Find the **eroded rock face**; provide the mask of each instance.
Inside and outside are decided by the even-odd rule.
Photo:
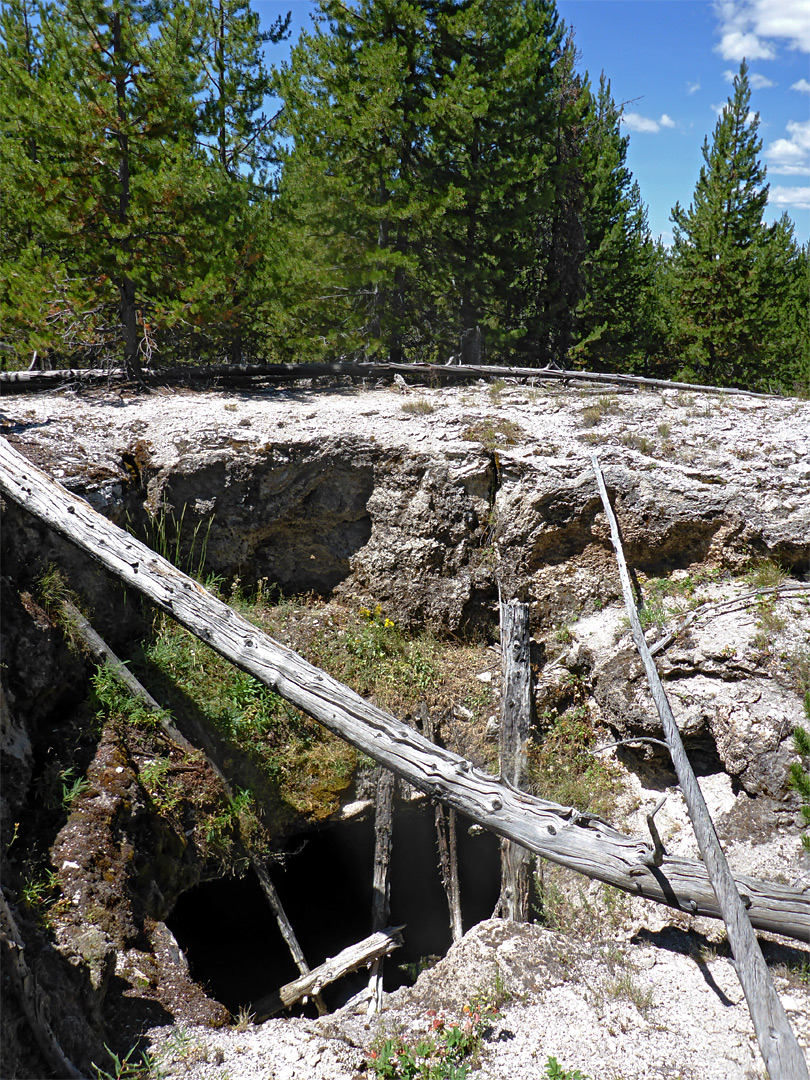
[[[368,541],[372,528],[368,504],[374,485],[374,453],[360,440],[348,438],[331,443],[275,444],[262,453],[244,454],[207,441],[194,453],[189,450],[148,480],[146,506],[153,514],[168,510],[178,518],[186,511],[189,533],[199,525],[203,530],[196,549],[198,554],[207,540],[207,570],[231,578],[235,573],[248,583],[264,578],[287,593],[329,592],[349,575],[351,556]]]
[[[745,792],[795,804],[786,783],[790,761],[795,759],[791,733],[805,720],[797,666],[805,662],[810,642],[810,591],[786,586],[785,595],[773,598],[773,608],[764,616],[771,629],[763,628],[758,596],[730,605],[736,595],[744,597],[751,591],[743,580],[730,578],[711,588],[712,606],[688,624],[659,655],[657,665],[684,742],[698,770],[725,770]],[[663,730],[640,662],[618,607],[574,623],[570,629],[575,642],[562,658],[564,668],[588,673],[601,720],[615,730],[617,737],[663,739]],[[679,616],[674,610],[668,621],[674,630],[689,618],[688,610]],[[638,744],[636,750],[649,756],[662,751]],[[652,639],[664,635],[662,629],[649,632]],[[552,670],[545,677],[554,681]]]
[[[498,591],[530,601],[538,667],[538,712],[571,701],[571,687],[616,737],[662,736],[644,679],[621,622],[620,586],[589,456],[597,451],[623,532],[627,558],[641,580],[698,569],[735,573],[759,556],[780,560],[799,581],[810,571],[810,404],[645,392],[624,396],[514,387],[492,394],[485,388],[413,391],[220,393],[105,399],[104,394],[18,399],[5,403],[5,434],[34,461],[118,523],[143,532],[161,510],[183,520],[179,559],[193,569],[205,541],[208,571],[249,585],[264,578],[287,592],[336,592],[349,602],[380,605],[398,624],[497,639]],[[80,797],[52,846],[52,862],[71,906],[58,921],[57,949],[97,1011],[124,1018],[136,998],[155,1022],[188,1016],[219,1024],[225,1012],[195,987],[164,921],[178,893],[205,873],[203,846],[161,820],[138,779],[125,738],[109,730],[88,751],[90,789]],[[747,836],[745,820],[755,821],[758,842],[788,826],[796,843],[797,801],[785,788],[792,729],[803,717],[797,682],[784,658],[810,649],[808,602],[798,597],[776,603],[784,627],[765,633],[757,610],[745,607],[691,622],[658,659],[689,753],[726,783],[717,799],[727,836]],[[3,815],[11,823],[38,806],[32,788],[48,729],[79,701],[87,686],[84,664],[70,655],[36,600],[35,578],[54,560],[67,567],[69,581],[86,597],[96,625],[112,644],[143,636],[143,614],[89,561],[13,507],[5,507],[3,527],[4,618]],[[544,937],[538,964],[553,972],[553,942]],[[714,599],[739,594],[746,586],[730,578]],[[508,941],[483,939],[477,945],[500,957]],[[416,397],[425,408],[403,410]]]

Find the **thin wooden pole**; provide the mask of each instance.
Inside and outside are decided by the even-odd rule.
[[[460,941],[463,935],[463,928],[458,867],[456,816],[455,810],[438,801],[435,805],[435,824],[439,857],[439,868],[448,907],[451,935],[453,943]],[[437,731],[427,705],[423,701],[421,709],[422,732],[431,743],[438,745],[439,740]]]
[[[707,806],[688,758],[666,694],[645,640],[634,598],[618,526],[597,457],[591,458],[599,492],[610,528],[621,580],[623,595],[637,649],[642,659],[681,789],[685,799],[701,855],[704,862],[724,920],[736,970],[746,999],[762,1055],[771,1080],[807,1080],[809,1075],[806,1061],[772,981],[749,917],[723,853]]]
[[[354,970],[389,954],[402,944],[401,932],[404,926],[386,928],[343,950],[337,955],[302,977],[253,1003],[252,1010],[255,1022],[259,1023],[305,997],[319,995],[323,987]]]

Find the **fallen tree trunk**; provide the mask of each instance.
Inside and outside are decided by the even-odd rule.
[[[687,755],[665,691],[646,642],[635,602],[618,526],[610,502],[598,459],[594,454],[591,459],[617,560],[624,599],[636,647],[644,665],[653,699],[660,717],[671,758],[693,827],[694,833],[722,914],[738,977],[745,995],[761,1052],[771,1080],[809,1080],[807,1064],[775,988],[743,903],[719,842],[710,813]]]
[[[341,951],[336,957],[329,959],[306,975],[253,1003],[251,1010],[255,1023],[260,1023],[302,999],[320,994],[323,987],[360,967],[379,960],[392,952],[402,944],[401,933],[403,927],[391,927],[373,934],[362,941]]]
[[[79,497],[67,491],[0,438],[0,490],[84,550],[133,589],[139,591],[219,653],[392,772],[486,828],[554,862],[628,892],[695,915],[719,918],[721,913],[704,865],[698,860],[667,856],[657,866],[654,845],[640,837],[627,837],[596,816],[531,797],[478,770],[461,757],[437,746],[272,639],[142,543],[114,526]],[[740,875],[736,879],[754,926],[805,941],[810,940],[810,893]]]
[[[308,364],[216,365],[202,367],[144,368],[140,375],[144,383],[246,383],[252,380],[291,381],[324,377],[385,378],[396,374],[438,381],[462,381],[470,379],[533,379],[563,382],[594,382],[611,386],[646,387],[764,398],[775,396],[734,388],[684,383],[625,374],[579,371],[539,367],[510,367],[483,365],[446,365],[411,363],[363,363],[337,361]],[[51,390],[67,383],[93,385],[130,380],[126,369],[55,369],[0,372],[0,392],[5,393]]]

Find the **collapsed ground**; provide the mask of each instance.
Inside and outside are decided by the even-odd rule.
[[[808,878],[800,838],[800,801],[787,779],[810,676],[810,618],[805,594],[789,589],[810,571],[810,404],[681,393],[612,393],[498,384],[461,389],[309,387],[258,394],[61,395],[4,402],[4,435],[51,474],[194,571],[218,577],[217,587],[288,644],[418,726],[428,710],[448,747],[492,768],[498,711],[497,586],[531,603],[537,690],[531,780],[541,796],[595,810],[630,832],[646,832],[642,819],[673,779],[652,748],[588,753],[609,740],[659,733],[622,621],[617,576],[588,458],[598,452],[644,597],[651,639],[681,625],[680,635],[660,653],[661,671],[734,869],[793,883]],[[4,513],[4,682],[10,713],[4,737],[4,826],[9,828],[4,878],[23,914],[43,980],[57,986],[76,1029],[61,1036],[78,1055],[105,1054],[100,1044],[115,1027],[120,1054],[151,1024],[228,1021],[228,1011],[189,974],[168,923],[196,889],[243,869],[236,818],[294,875],[296,851],[318,822],[367,819],[374,769],[249,681],[207,657],[203,647],[119,593],[86,562],[7,506]],[[66,645],[48,607],[65,586],[78,595],[100,630],[152,681],[149,689],[190,722],[214,722],[232,754],[241,802],[229,805],[204,765],[175,758],[153,729],[101,681],[87,699],[87,667]],[[681,925],[678,915],[629,902],[617,924],[614,899],[544,866],[535,905],[543,924],[604,940]],[[667,850],[693,854],[688,822],[673,792],[657,819]],[[12,1012],[5,1041],[20,1076],[34,1074],[23,1020]],[[809,957],[793,944],[780,957],[799,994]],[[779,586],[737,607],[700,610],[700,605]],[[437,875],[429,846],[423,862],[404,875]],[[54,563],[64,567],[64,582],[47,583],[41,577]],[[406,790],[401,812],[420,814]],[[623,1062],[612,1075],[642,1076]],[[473,919],[487,915],[483,895]]]

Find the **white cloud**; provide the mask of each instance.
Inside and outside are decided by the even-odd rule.
[[[687,82],[687,92],[690,96],[695,93],[701,89],[701,85],[699,81],[695,82]]]
[[[764,155],[769,171],[778,175],[801,175],[810,173],[810,120],[800,122],[792,121],[786,125],[790,138],[781,138],[776,140],[765,150]]]
[[[634,112],[628,112],[622,114],[621,120],[631,132],[646,133],[657,133],[660,129],[660,123],[654,119],[642,116],[641,114]]]
[[[726,60],[740,61],[745,57],[749,62],[761,59],[770,60],[776,58],[776,48],[773,39],[784,40],[789,48],[810,52],[810,0],[715,0],[714,6],[719,22],[720,43],[714,49]]]
[[[666,112],[657,120],[634,112],[622,113],[621,120],[631,132],[652,134],[657,133],[663,128],[676,128],[676,123]]]
[[[810,81],[803,78],[791,85],[791,89],[802,92],[806,92],[810,93]]]
[[[801,210],[810,210],[810,186],[793,187],[781,186],[771,186],[769,190],[769,205]]]

